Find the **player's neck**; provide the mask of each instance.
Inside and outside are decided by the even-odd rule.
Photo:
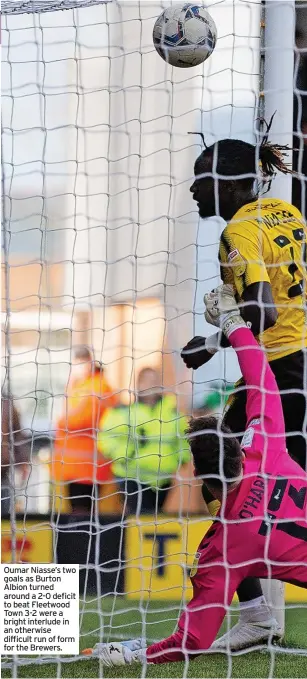
[[[220,490],[212,486],[211,486],[207,483],[206,485],[216,500],[218,500],[222,503],[224,498],[225,498],[224,490],[222,489]],[[239,478],[234,482],[232,484],[228,484],[227,487],[227,498],[240,485],[243,477],[243,471],[242,471]]]
[[[242,193],[238,192],[233,196],[233,200],[231,203],[224,211],[223,217],[225,221],[230,221],[241,208],[255,201],[257,197],[253,192],[245,193],[247,192]]]

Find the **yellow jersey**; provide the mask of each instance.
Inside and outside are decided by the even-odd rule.
[[[307,345],[306,304],[306,224],[298,209],[282,200],[269,198],[260,198],[239,209],[222,233],[220,241],[219,257],[221,266],[221,277],[224,283],[232,283],[237,291],[237,298],[241,299],[244,291],[249,285],[263,281],[271,284],[272,294],[278,315],[276,324],[259,335],[259,342],[265,348],[269,360],[274,360],[300,350]]]

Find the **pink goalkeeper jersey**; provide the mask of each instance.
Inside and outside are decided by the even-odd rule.
[[[182,660],[208,649],[215,639],[238,585],[248,576],[279,579],[307,588],[307,476],[289,456],[286,449],[283,412],[276,381],[265,356],[249,329],[243,327],[236,330],[230,335],[230,341],[237,354],[243,376],[247,386],[247,427],[242,443],[245,454],[243,479],[237,488],[229,494],[216,519],[200,544],[198,550],[198,570],[192,578],[193,597],[180,618],[177,631],[170,637],[147,648],[147,658],[149,662],[160,663]]]

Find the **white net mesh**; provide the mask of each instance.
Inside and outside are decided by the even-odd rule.
[[[178,472],[163,512],[127,521],[122,490],[101,470],[101,484],[88,486],[90,513],[77,501],[84,489],[70,487],[71,477],[52,476],[50,464],[52,444],[65,409],[68,381],[72,376],[74,348],[86,345],[105,367],[105,375],[119,403],[127,404],[134,396],[140,371],[150,366],[161,374],[160,382],[176,399],[179,412],[188,415],[193,407],[202,408],[205,398],[224,388],[240,377],[237,363],[231,352],[220,352],[192,378],[180,359],[180,349],[192,335],[204,335],[203,295],[219,282],[218,245],[222,222],[217,217],[202,227],[189,193],[195,159],[202,149],[201,140],[187,133],[203,131],[207,145],[224,136],[254,142],[259,93],[260,3],[224,0],[206,3],[218,28],[218,48],[204,65],[188,70],[172,69],[159,58],[152,43],[153,24],[166,2],[100,2],[96,0],[47,0],[24,2],[2,0],[3,71],[2,155],[4,196],[4,360],[6,369],[5,392],[12,395],[21,420],[22,443],[30,448],[30,474],[11,452],[11,481],[14,476],[10,521],[2,519],[2,560],[28,561],[80,563],[82,589],[80,649],[102,640],[125,639],[144,635],[149,643],[172,633],[180,606],[190,597],[189,570],[206,521],[199,483],[193,480],[191,465]],[[263,676],[287,675],[294,657],[306,654],[306,596],[289,587],[287,621],[289,628],[286,649],[272,649],[263,658]],[[4,667],[15,676],[100,676],[97,662],[62,658],[56,659],[4,659]],[[256,676],[259,660],[227,655],[201,665],[202,676]],[[70,459],[75,468],[74,481],[81,481],[87,443],[95,439],[99,424],[96,410],[89,435]],[[304,174],[302,97],[298,97],[299,143],[299,170]],[[187,664],[176,668],[174,676],[187,676]],[[97,472],[99,452],[93,443],[91,450]],[[150,676],[165,676],[163,669],[147,670]],[[305,201],[304,182],[299,182],[301,203]],[[3,508],[7,509],[10,490],[5,490]],[[176,411],[173,407],[176,435],[180,434]],[[162,437],[160,417],[154,436]],[[77,500],[72,514],[69,493]],[[119,669],[112,676],[128,676]],[[16,432],[10,410],[10,428]],[[222,410],[221,401],[211,407]]]
[[[74,0],[24,0],[26,1],[18,0],[3,0],[1,7],[2,14],[12,15],[13,14],[37,13],[52,12],[60,10],[80,8],[103,4],[103,0],[78,0],[78,3]],[[110,0],[104,0],[104,2],[110,2]]]

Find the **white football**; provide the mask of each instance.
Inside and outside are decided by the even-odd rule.
[[[188,3],[181,6],[173,6],[164,10],[158,18],[155,23],[153,31],[153,41],[155,48],[161,57],[170,65],[185,68],[199,65],[211,55],[215,47],[217,36],[217,32],[215,23],[209,13],[202,5],[193,3]]]

